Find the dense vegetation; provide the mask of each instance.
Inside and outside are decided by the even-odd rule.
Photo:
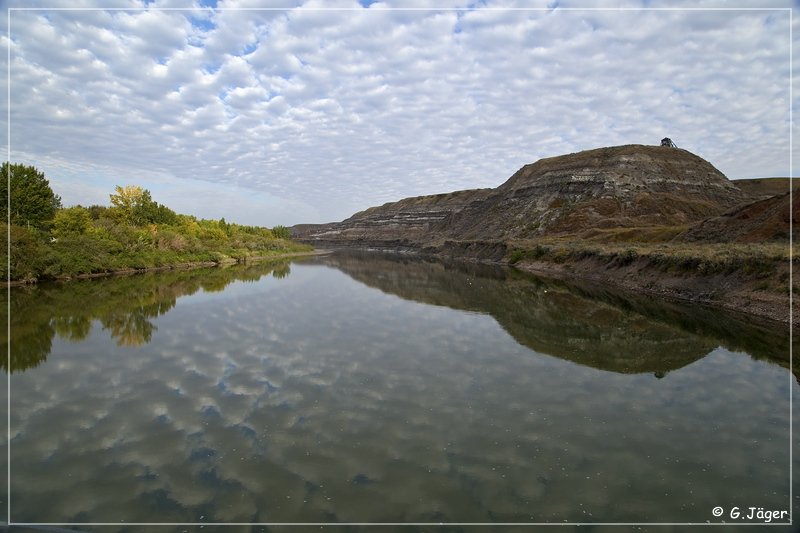
[[[3,163],[0,193],[0,211],[3,217],[0,227],[10,238],[11,258],[7,261],[7,250],[3,246],[0,270],[6,280],[10,263],[10,280],[54,279],[124,270],[174,266],[191,263],[209,263],[244,262],[250,259],[311,250],[306,246],[291,242],[288,228],[277,226],[272,229],[228,223],[224,220],[206,220],[177,213],[152,199],[149,191],[137,186],[117,186],[110,198],[110,207],[101,205],[62,207],[60,198],[54,194],[43,173],[31,166]],[[4,223],[10,218],[10,227]]]

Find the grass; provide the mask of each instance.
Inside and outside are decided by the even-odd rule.
[[[789,246],[781,243],[725,243],[705,244],[683,243],[642,243],[618,242],[600,243],[590,240],[545,239],[533,242],[517,241],[511,245],[508,260],[512,265],[524,260],[534,260],[558,263],[567,263],[590,259],[604,263],[607,268],[621,268],[638,261],[664,272],[708,275],[738,272],[751,277],[767,277],[773,273],[776,265],[789,261]],[[792,261],[797,260],[793,254]]]
[[[678,225],[676,226],[659,226],[637,227],[627,228],[623,227],[606,229],[596,228],[589,230],[581,234],[581,239],[588,241],[600,243],[627,243],[631,242],[644,243],[665,243],[670,241],[688,229],[689,225]]]

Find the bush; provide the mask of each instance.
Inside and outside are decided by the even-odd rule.
[[[527,253],[525,250],[519,249],[514,249],[509,256],[509,263],[513,265],[517,263],[521,260],[525,258]]]
[[[312,248],[289,241],[289,229],[279,225],[274,229],[233,224],[220,220],[200,220],[190,215],[179,215],[152,200],[148,191],[136,186],[118,187],[111,197],[114,207],[94,206],[87,208],[79,206],[54,210],[50,221],[39,216],[38,225],[10,226],[11,248],[11,278],[16,280],[65,277],[124,269],[139,269],[194,262],[226,262],[231,260],[244,261],[251,257],[308,250]],[[7,276],[7,251],[2,247],[2,273]],[[43,193],[52,192],[43,177],[37,174]],[[52,205],[59,197],[51,195]]]
[[[0,259],[2,263],[0,267],[4,280],[9,278],[8,266],[10,262],[11,279],[18,280],[27,280],[36,278],[41,267],[41,258],[42,236],[36,230],[18,226],[12,224],[10,227],[5,224],[0,223],[0,228],[4,235],[8,234],[11,253],[9,262],[7,246],[1,245]]]
[[[287,227],[280,225],[273,227],[271,231],[273,235],[277,238],[282,239],[287,239],[287,240],[291,238],[291,231]]]
[[[57,237],[61,237],[69,235],[83,235],[91,225],[92,219],[88,210],[80,206],[77,206],[59,210],[56,214],[53,223],[52,234]]]

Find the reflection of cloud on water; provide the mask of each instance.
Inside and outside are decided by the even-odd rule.
[[[206,521],[537,520],[594,519],[693,520],[706,516],[711,498],[734,505],[733,496],[759,497],[762,503],[786,501],[783,494],[762,498],[764,482],[778,480],[785,486],[783,447],[777,444],[787,431],[779,407],[788,391],[780,369],[721,350],[658,381],[650,375],[618,375],[535,354],[517,344],[491,317],[412,303],[356,284],[337,271],[297,266],[289,277],[308,280],[290,290],[178,307],[157,319],[158,333],[148,345],[122,350],[95,331],[80,345],[56,341],[51,363],[12,378],[12,451],[14,520],[69,520],[82,515],[93,521],[193,521],[204,515]],[[683,491],[674,498],[664,498],[664,492]],[[740,413],[757,414],[741,421]]]
[[[291,273],[286,262],[256,262],[232,267],[184,271],[180,270],[92,280],[77,280],[66,284],[55,283],[13,288],[10,301],[0,306],[0,314],[5,322],[10,308],[10,352],[11,371],[22,371],[40,365],[49,355],[54,337],[79,342],[87,339],[96,321],[120,346],[137,347],[150,342],[157,329],[153,319],[169,312],[181,297],[183,306],[247,297],[256,297],[277,287],[290,288],[296,281],[286,277]],[[265,283],[262,278],[271,274],[282,281],[276,283]],[[2,330],[0,337],[5,347],[9,348],[8,332]],[[6,359],[0,359],[2,366],[6,366]],[[2,293],[0,300],[6,299],[7,295]]]

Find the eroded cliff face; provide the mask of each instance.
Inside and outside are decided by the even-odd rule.
[[[627,145],[592,150],[541,160],[522,168],[503,184],[475,210],[465,210],[451,222],[451,230],[464,238],[486,238],[489,234],[505,238],[528,238],[545,235],[569,234],[574,235],[597,228],[623,228],[684,225],[717,215],[745,200],[741,191],[707,161],[685,150],[657,146]]]
[[[319,245],[337,245],[348,244],[381,247],[391,246],[401,248],[405,246],[416,248],[435,241],[443,235],[451,218],[471,204],[483,202],[495,189],[475,189],[442,194],[408,198],[368,209],[357,213],[342,222],[316,225],[311,224],[294,226],[292,230],[294,239]]]
[[[317,245],[417,249],[442,246],[451,241],[477,241],[500,242],[511,239],[563,234],[579,235],[583,232],[596,229],[688,225],[722,213],[746,201],[747,197],[710,163],[686,150],[656,146],[627,145],[585,151],[541,160],[523,167],[498,188],[462,191],[439,195],[410,198],[361,211],[340,223],[296,226],[293,230],[297,239]]]

